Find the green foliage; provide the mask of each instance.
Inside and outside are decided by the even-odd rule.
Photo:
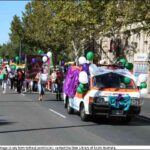
[[[48,52],[49,47],[52,51],[54,58],[63,59],[73,59],[80,56],[84,51],[91,41],[96,39],[103,35],[112,36],[119,32],[122,27],[126,27],[134,23],[136,24],[140,22],[142,26],[131,29],[135,32],[139,32],[142,30],[149,31],[150,27],[150,0],[122,0],[124,1],[116,0],[88,0],[84,1],[78,0],[62,0],[56,1],[52,0],[46,1],[37,1],[33,0],[26,5],[25,10],[21,19],[17,15],[14,16],[11,24],[10,43],[5,44],[0,47],[0,55],[5,56],[7,52],[12,56],[18,55],[20,48],[20,43],[22,47],[22,52],[25,54],[37,54],[38,49],[43,49],[44,53]]]

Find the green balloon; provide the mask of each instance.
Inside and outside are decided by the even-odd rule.
[[[92,60],[94,59],[94,54],[91,50],[90,52],[88,52],[86,56],[87,60],[91,61]]]
[[[124,67],[125,65],[127,62],[128,61],[124,58],[121,58],[119,61]]]
[[[78,93],[83,94],[85,92],[79,87],[78,86],[77,91]]]
[[[80,83],[79,86],[81,90],[84,90],[84,85]]]
[[[38,54],[40,55],[44,53],[43,52],[42,50],[38,50]]]
[[[126,62],[125,66],[128,70],[132,70],[133,68],[133,64],[131,63]]]
[[[144,82],[143,81],[140,85],[140,89],[147,88],[147,84]]]
[[[19,60],[19,56],[16,56],[15,59],[17,63]]]
[[[12,64],[11,69],[15,70],[17,68],[15,67],[17,66],[13,65]]]
[[[126,77],[125,78],[124,76],[123,81],[125,84],[130,84],[131,80],[130,78]]]

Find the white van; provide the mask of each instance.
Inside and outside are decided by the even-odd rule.
[[[103,115],[108,117],[108,118],[112,116],[115,117],[123,117],[123,120],[128,122],[129,121],[134,117],[140,113],[143,102],[140,96],[140,92],[135,83],[135,79],[133,75],[126,69],[108,69],[100,67],[99,67],[98,71],[97,71],[93,74],[89,76],[89,87],[85,94],[76,93],[74,97],[70,97],[64,93],[64,103],[68,113],[70,114],[76,111],[80,112],[80,114],[81,120],[85,121],[88,119],[89,115]],[[127,84],[122,82],[124,78],[130,79],[130,85],[129,83]]]

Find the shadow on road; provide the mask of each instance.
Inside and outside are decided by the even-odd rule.
[[[98,125],[94,123],[92,124],[84,125],[80,125],[66,126],[51,127],[43,128],[36,128],[24,129],[10,130],[0,131],[0,133],[11,133],[16,132],[14,133],[19,132],[30,132],[34,131],[49,130],[63,129],[70,128],[76,128],[85,127],[92,126],[96,126]]]
[[[83,128],[89,127],[102,125],[106,125],[123,126],[149,126],[150,124],[150,118],[143,116],[139,116],[132,121],[126,124],[122,122],[118,119],[108,119],[97,116],[98,117],[93,118],[88,121],[88,123],[83,125],[83,124],[78,125],[66,126],[51,127],[41,128],[36,128],[24,129],[10,130],[0,131],[0,133],[4,133],[23,132],[42,131],[40,130],[54,130],[65,129],[78,128],[85,127]],[[14,122],[9,122],[5,120],[0,120],[0,125],[12,124]]]
[[[4,119],[0,119],[0,126],[5,125],[10,125],[15,123],[13,122],[11,122]]]
[[[109,125],[124,126],[149,126],[150,124],[150,118],[145,116],[140,115],[138,116],[135,118],[134,118],[129,122],[124,122],[123,118],[112,118],[108,119],[103,117],[104,118],[97,116],[95,117],[90,119],[90,121],[94,122],[95,123],[100,125],[101,124]]]

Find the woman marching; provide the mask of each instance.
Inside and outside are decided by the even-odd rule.
[[[43,97],[45,93],[45,89],[47,81],[48,74],[47,76],[46,72],[45,74],[43,69],[42,68],[39,73],[38,73],[36,77],[38,80],[38,85],[39,97],[39,101],[42,101],[43,99]]]

